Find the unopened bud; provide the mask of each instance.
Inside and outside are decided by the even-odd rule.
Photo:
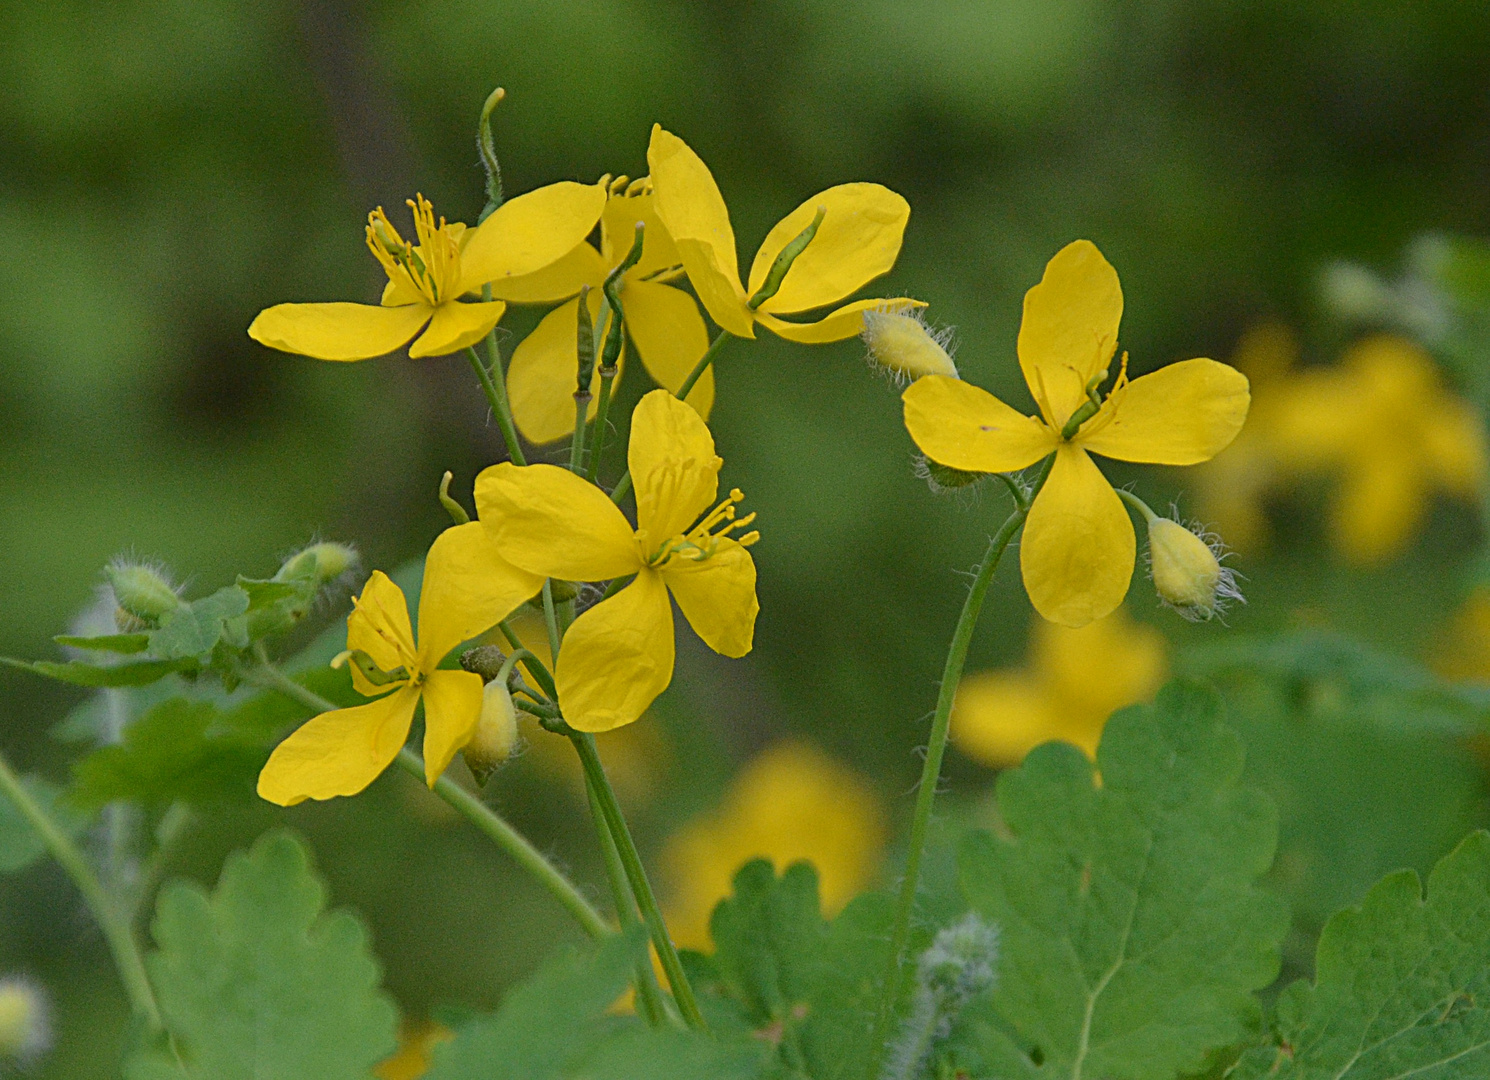
[[[319,586],[330,583],[356,565],[358,558],[356,550],[348,545],[331,542],[323,542],[309,546],[286,560],[275,574],[275,581],[301,581],[312,580]]]
[[[917,478],[924,480],[935,495],[970,488],[988,477],[988,473],[961,470],[937,462],[929,458],[923,457],[916,460],[914,472]]]
[[[466,763],[479,783],[484,784],[489,775],[512,755],[518,739],[516,712],[510,693],[501,680],[493,680],[485,685],[481,713],[474,734],[462,750]]]
[[[951,336],[945,331],[935,334],[928,329],[919,309],[905,309],[896,310],[864,310],[862,337],[868,348],[870,360],[881,367],[899,375],[915,379],[928,375],[958,376],[958,372],[946,347]]]
[[[1227,600],[1240,599],[1233,571],[1221,564],[1216,551],[1207,540],[1174,520],[1155,516],[1148,520],[1151,577],[1161,599],[1185,617],[1192,619],[1210,619],[1224,609]]]
[[[0,979],[0,1059],[30,1064],[49,1048],[51,1041],[48,1001],[42,991],[28,981],[18,978]]]
[[[459,663],[464,670],[480,675],[485,684],[499,677],[507,657],[499,647],[492,645],[483,645],[468,649],[459,657]]]
[[[105,568],[119,608],[128,615],[152,625],[165,615],[187,606],[163,575],[154,568],[141,564],[117,562]]]

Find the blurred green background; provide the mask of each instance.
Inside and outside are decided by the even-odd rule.
[[[0,24],[0,653],[41,657],[93,594],[107,559],[124,552],[165,562],[200,595],[242,572],[263,577],[312,536],[356,541],[368,566],[391,569],[420,554],[445,520],[433,493],[447,467],[466,501],[474,473],[503,454],[464,358],[334,365],[268,352],[244,334],[258,309],[285,300],[374,299],[382,279],[362,240],[366,211],[423,192],[446,217],[474,221],[483,201],[473,122],[493,85],[509,90],[494,125],[509,193],[564,178],[643,173],[649,127],[659,120],[695,147],[719,178],[746,256],[777,218],[831,183],[875,179],[905,194],[913,209],[903,254],[884,289],[929,300],[934,322],[956,326],[962,375],[1026,407],[1013,352],[1022,295],[1060,245],[1091,238],[1120,272],[1127,301],[1122,337],[1136,373],[1197,354],[1226,358],[1248,325],[1278,317],[1300,330],[1310,360],[1332,360],[1342,332],[1319,314],[1316,275],[1331,258],[1392,270],[1409,239],[1426,230],[1490,233],[1490,12],[1455,0],[1165,0],[950,0],[912,5],[881,0],[543,0],[389,2],[182,0],[3,0]],[[760,617],[754,654],[736,663],[713,656],[683,630],[677,679],[653,717],[656,763],[632,804],[647,844],[716,798],[719,782],[756,751],[790,732],[808,737],[869,777],[897,821],[904,820],[944,649],[972,566],[1003,511],[995,492],[935,499],[916,478],[894,388],[864,365],[860,343],[796,347],[767,336],[724,355],[713,424],[730,482],[759,514]],[[446,1001],[487,1007],[568,928],[561,914],[473,833],[400,774],[358,798],[286,811],[243,803],[206,815],[173,870],[212,882],[224,853],[281,819],[310,836],[335,899],[366,914],[392,990],[413,1015]],[[1426,656],[1461,598],[1479,535],[1472,512],[1442,504],[1408,555],[1367,573],[1338,563],[1307,500],[1282,522],[1267,559],[1240,559],[1250,603],[1223,626],[1192,627],[1157,609],[1139,577],[1128,607],[1179,644],[1303,624],[1331,626],[1408,656]],[[113,1076],[125,1009],[100,940],[61,874],[49,866],[0,883],[0,972],[27,972],[55,996],[57,1045],[41,1076]],[[600,894],[582,803],[539,767],[522,761],[489,788],[493,801]],[[13,761],[63,779],[66,753],[46,732],[82,696],[11,673],[0,676],[0,733]],[[1019,662],[1031,617],[1011,562],[996,581],[969,670]],[[1182,496],[1184,473],[1116,467],[1108,474],[1161,504]],[[959,757],[948,766],[951,790],[976,795],[991,774]],[[1453,825],[1484,816],[1478,787]],[[537,314],[510,317],[509,349]]]

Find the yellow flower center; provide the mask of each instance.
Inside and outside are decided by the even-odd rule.
[[[743,491],[736,488],[687,532],[671,537],[653,550],[647,530],[638,530],[634,536],[643,560],[648,567],[661,568],[675,556],[701,562],[713,556],[719,548],[721,539],[730,538],[742,546],[749,546],[759,540],[759,531],[753,531],[737,537],[729,537],[730,532],[747,527],[757,517],[754,512],[737,519],[735,506],[744,499]]]
[[[459,281],[460,271],[459,235],[465,229],[461,224],[448,225],[442,216],[436,226],[432,205],[420,193],[415,200],[405,200],[413,213],[417,244],[407,244],[380,207],[370,213],[366,233],[368,246],[392,282],[409,287],[432,306],[452,298]]]

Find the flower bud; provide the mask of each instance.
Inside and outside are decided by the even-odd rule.
[[[971,488],[986,478],[991,474],[961,470],[947,466],[925,457],[919,457],[915,464],[914,475],[926,482],[933,493],[938,495],[953,491]]]
[[[275,574],[276,581],[314,580],[319,587],[336,579],[353,567],[358,561],[357,552],[350,546],[332,542],[323,542],[309,546],[286,560]]]
[[[462,751],[466,762],[479,783],[484,784],[488,776],[511,756],[516,746],[518,735],[516,712],[510,693],[501,680],[493,680],[485,685],[481,713],[474,734]]]
[[[1208,619],[1221,612],[1227,599],[1242,599],[1235,586],[1235,574],[1220,563],[1216,552],[1208,541],[1174,520],[1155,516],[1148,521],[1151,578],[1161,599],[1189,619]]]
[[[870,360],[881,367],[899,375],[914,379],[934,374],[958,378],[958,372],[946,348],[950,335],[945,332],[934,335],[929,331],[919,309],[864,310],[862,337],[868,348]]]
[[[111,584],[118,607],[127,615],[152,625],[165,615],[188,606],[158,570],[142,564],[116,562],[105,569]]]
[[[49,1048],[51,1041],[48,1003],[42,991],[28,981],[18,978],[0,979],[0,1060],[10,1060],[29,1065]]]

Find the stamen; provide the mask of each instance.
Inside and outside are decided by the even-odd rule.
[[[640,177],[630,183],[626,188],[624,193],[626,197],[634,197],[646,193],[651,187],[650,177]]]
[[[413,215],[417,245],[407,244],[380,207],[368,215],[367,245],[391,280],[406,284],[431,304],[438,304],[459,279],[459,245],[443,216],[436,223],[432,204],[421,195],[406,201]]]
[[[722,539],[729,538],[744,546],[755,543],[760,535],[756,530],[737,538],[730,535],[750,525],[756,518],[755,511],[737,519],[736,505],[744,499],[741,489],[733,488],[729,495],[699,520],[697,524],[685,534],[673,537],[647,559],[648,566],[659,567],[675,554],[697,562],[705,561],[717,553]],[[638,539],[643,540],[642,534],[638,532]]]

